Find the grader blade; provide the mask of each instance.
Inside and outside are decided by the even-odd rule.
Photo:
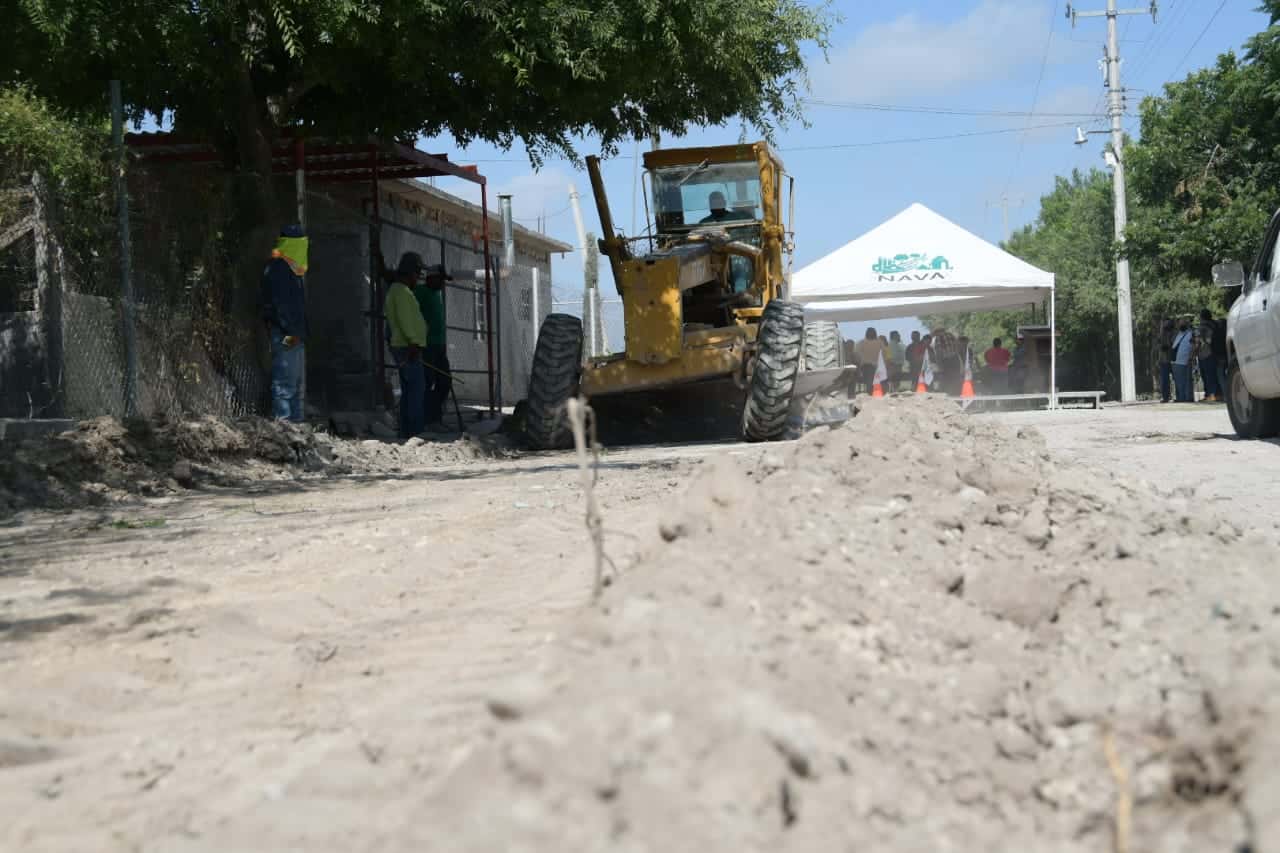
[[[822,370],[801,372],[797,378],[788,420],[788,434],[795,437],[817,427],[835,425],[851,419],[856,413],[854,398],[858,374],[858,368],[852,366]]]

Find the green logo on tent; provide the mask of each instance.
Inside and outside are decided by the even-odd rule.
[[[950,270],[951,266],[948,260],[943,256],[930,256],[926,254],[898,254],[890,258],[881,256],[872,266],[872,270],[881,275],[893,275],[917,272],[937,272]]]

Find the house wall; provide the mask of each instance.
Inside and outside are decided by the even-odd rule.
[[[370,313],[374,300],[370,277],[370,229],[368,187],[320,184],[310,189],[307,198],[311,261],[308,276],[308,316],[311,332],[307,356],[307,395],[313,405],[330,411],[365,408],[371,403]],[[380,196],[379,213],[383,223],[379,236],[384,261],[393,268],[404,251],[417,251],[429,264],[443,263],[456,282],[446,290],[447,343],[450,361],[457,378],[456,394],[463,402],[488,402],[486,315],[483,294],[483,244],[479,237],[478,213],[454,210],[425,193],[406,192],[394,185]],[[512,405],[526,395],[536,325],[551,309],[551,259],[548,251],[516,235],[517,269],[504,281],[494,280],[494,289],[495,361],[501,360],[501,371],[495,379],[504,404]],[[490,218],[490,252],[496,264],[502,257],[499,219]],[[537,269],[539,318],[533,317],[533,269]],[[386,376],[393,388],[397,383],[393,369]]]

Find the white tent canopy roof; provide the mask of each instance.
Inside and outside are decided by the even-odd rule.
[[[926,207],[917,203],[850,243],[793,274],[790,297],[804,304],[809,319],[849,321],[1006,308],[1038,302],[1054,289],[1054,277],[978,237]]]

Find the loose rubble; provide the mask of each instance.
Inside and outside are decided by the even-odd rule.
[[[141,420],[120,421],[109,416],[81,422],[76,429],[52,437],[0,447],[0,515],[31,507],[64,508],[109,504],[137,496],[157,496],[200,487],[221,487],[313,477],[353,474],[389,474],[418,468],[447,466],[513,455],[512,442],[505,436],[441,436],[440,440],[413,439],[405,444],[381,439],[347,439],[308,426],[258,418],[222,419],[211,417],[183,421]]]
[[[494,720],[486,736],[466,747],[401,840],[436,850],[799,851],[853,850],[1268,850],[1280,847],[1280,576],[1263,541],[1172,499],[1083,468],[1054,466],[1037,434],[965,416],[946,400],[873,400],[844,427],[814,431],[792,447],[768,447],[709,463],[653,529],[643,557],[621,570],[602,600],[556,638],[540,669],[485,700]]]

